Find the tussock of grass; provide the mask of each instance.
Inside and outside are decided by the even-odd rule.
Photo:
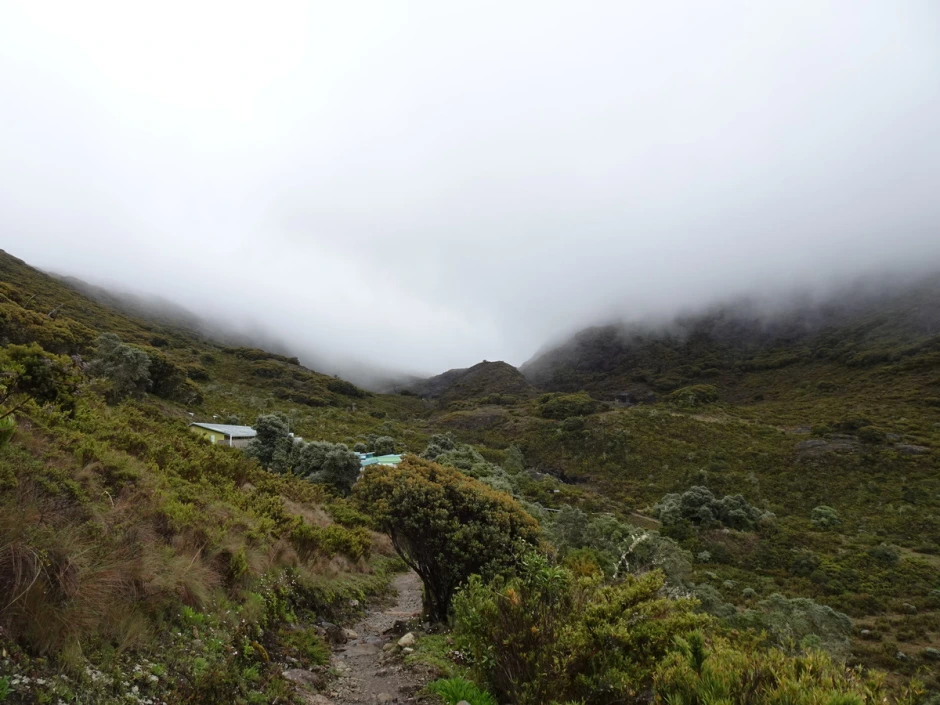
[[[476,684],[461,677],[453,677],[445,679],[440,679],[431,683],[427,687],[428,691],[437,695],[448,705],[455,705],[464,700],[472,705],[497,705],[496,700],[488,693],[479,688]]]

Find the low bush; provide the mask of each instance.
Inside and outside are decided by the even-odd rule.
[[[810,521],[815,528],[822,530],[829,530],[841,524],[841,519],[838,513],[834,508],[825,505],[821,505],[812,509],[810,516]]]
[[[764,650],[736,647],[726,640],[718,637],[708,645],[700,632],[678,640],[678,650],[671,654],[657,667],[655,675],[655,702],[664,705],[709,705],[716,703],[731,705],[752,705],[758,703],[797,705],[871,705],[888,701],[881,682],[859,671],[846,669],[821,652],[811,652],[805,656],[792,657],[776,649]],[[906,704],[917,701],[903,698],[894,702]]]
[[[379,456],[393,454],[395,451],[395,440],[389,436],[380,436],[373,439],[370,445],[372,452]]]
[[[887,434],[883,429],[870,425],[859,428],[857,434],[859,439],[865,443],[874,444],[884,443],[887,438]]]
[[[102,378],[108,384],[104,394],[111,403],[115,403],[129,396],[138,397],[151,388],[152,384],[150,373],[151,358],[141,349],[133,345],[123,343],[119,337],[111,332],[99,336],[97,343],[97,356],[89,363],[88,371],[92,376]]]
[[[74,363],[67,357],[48,353],[36,343],[28,345],[9,345],[0,349],[0,418],[11,416],[31,401],[39,405],[54,404],[70,415],[74,410],[80,376]]]
[[[665,579],[659,571],[639,577],[629,576],[619,584],[602,584],[598,578],[577,578],[567,569],[550,565],[543,556],[531,552],[523,558],[517,575],[509,580],[497,579],[488,583],[475,576],[454,600],[454,631],[461,649],[469,655],[473,671],[500,702],[527,705],[572,701],[589,704],[633,701],[650,688],[655,665],[674,648],[675,639],[709,622],[709,618],[694,611],[692,601],[668,599],[661,594]]]
[[[482,690],[475,684],[461,677],[453,677],[434,681],[427,686],[427,690],[438,696],[448,705],[455,705],[465,701],[471,705],[497,705],[497,701],[488,693]]]
[[[665,401],[681,406],[690,408],[717,402],[719,399],[718,388],[712,385],[692,385],[675,390],[665,397]]]
[[[314,442],[306,443],[290,434],[286,416],[274,414],[260,415],[255,423],[256,437],[248,444],[247,454],[256,458],[265,467],[279,473],[291,473],[302,476],[310,481],[329,485],[343,494],[347,494],[358,477],[361,467],[359,456],[345,445],[326,442]]]
[[[666,495],[654,508],[654,512],[666,527],[678,525],[684,522],[706,528],[718,525],[722,525],[742,531],[752,531],[762,519],[771,519],[773,515],[749,504],[742,495],[728,495],[718,500],[706,487],[695,486],[683,493]]]
[[[754,609],[741,612],[733,621],[736,626],[747,627],[766,632],[777,646],[784,647],[790,646],[803,647],[812,646],[823,649],[835,658],[843,660],[849,655],[849,639],[852,632],[852,622],[847,615],[807,598],[787,598],[779,594],[774,594],[765,600],[759,601]]]
[[[559,393],[551,393],[540,396],[537,403],[539,415],[544,418],[560,420],[575,416],[585,416],[597,412],[601,406],[600,402],[593,399],[586,393],[565,394]]]
[[[607,577],[615,579],[627,573],[640,574],[655,569],[663,572],[670,587],[679,588],[686,584],[691,573],[691,555],[674,541],[655,532],[638,528],[605,514],[591,515],[566,504],[559,512],[551,514],[544,522],[546,534],[564,561],[575,552],[581,552],[577,561],[582,562],[589,556],[583,551],[590,551],[597,565]]]
[[[334,393],[355,398],[362,398],[367,396],[367,392],[347,381],[337,378],[335,378],[328,381],[326,385],[327,389]]]

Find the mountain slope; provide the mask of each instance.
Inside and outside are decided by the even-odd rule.
[[[410,418],[424,413],[419,401],[400,396],[371,394],[344,380],[307,369],[291,358],[254,347],[232,346],[209,339],[204,334],[184,328],[175,317],[166,321],[140,318],[90,298],[67,282],[47,275],[0,250],[0,345],[37,341],[48,351],[88,358],[94,353],[95,341],[100,333],[115,333],[125,342],[137,345],[153,356],[164,358],[200,387],[199,401],[188,406],[197,418],[236,417],[249,424],[258,415],[277,407],[294,417],[297,433],[314,433],[327,440],[341,441],[353,428],[376,429],[393,418]],[[311,410],[321,408],[344,409],[355,423],[314,421],[304,422]]]
[[[252,423],[259,414],[279,412],[289,418],[291,431],[317,439],[356,442],[374,434],[394,434],[402,449],[423,447],[425,435],[414,427],[424,408],[415,398],[369,394],[347,382],[310,371],[292,359],[251,347],[230,347],[111,308],[0,251],[0,398],[9,403],[8,384],[46,379],[44,370],[63,370],[43,383],[43,394],[69,400],[67,405],[19,403],[0,436],[0,700],[14,702],[177,703],[290,702],[295,692],[282,664],[311,669],[327,664],[330,652],[314,627],[316,618],[343,619],[361,600],[384,589],[394,563],[387,542],[364,527],[365,519],[325,488],[293,475],[270,473],[238,449],[209,444],[186,427],[192,419]],[[108,379],[88,374],[100,334],[110,333],[133,345],[134,361],[148,361],[151,385],[122,398],[108,398]]]
[[[600,398],[610,399],[625,391],[664,393],[685,385],[718,380],[725,393],[741,396],[749,373],[817,363],[830,364],[834,370],[861,369],[884,363],[901,364],[911,369],[931,369],[940,350],[940,276],[933,276],[902,286],[881,289],[861,285],[820,302],[796,304],[774,311],[763,310],[751,301],[716,308],[701,314],[679,318],[667,325],[646,328],[611,325],[585,329],[561,345],[535,356],[520,368],[534,385],[552,391],[588,390]]]
[[[525,367],[541,390],[506,363],[485,362],[423,381],[412,394],[371,394],[257,347],[235,347],[109,307],[3,253],[0,257],[0,344],[37,342],[85,362],[94,355],[98,334],[111,332],[184,371],[199,397],[182,399],[152,394],[107,405],[91,379],[84,379],[73,419],[53,409],[30,408],[19,416],[16,434],[0,455],[0,546],[26,547],[15,556],[50,555],[59,567],[73,562],[87,591],[60,605],[69,619],[83,613],[81,651],[90,664],[102,663],[143,624],[143,636],[123,647],[122,658],[159,660],[173,675],[171,702],[211,702],[207,688],[221,687],[221,702],[272,700],[281,684],[277,659],[299,657],[286,644],[278,605],[329,615],[382,583],[381,541],[363,540],[361,517],[308,482],[264,472],[237,452],[205,445],[185,430],[190,417],[249,423],[260,413],[281,412],[290,418],[290,430],[308,439],[354,442],[391,435],[398,451],[423,452],[432,434],[451,433],[456,442],[477,444],[441,456],[473,473],[492,473],[494,463],[513,468],[512,488],[534,508],[564,509],[566,505],[664,530],[688,552],[690,583],[723,611],[749,608],[775,594],[810,598],[856,619],[850,659],[910,676],[924,663],[923,649],[940,647],[940,509],[940,368],[937,364],[935,293],[927,286],[875,297],[853,297],[829,309],[804,307],[801,314],[769,320],[758,308],[717,311],[682,321],[668,331],[596,329]],[[681,525],[662,527],[652,515],[664,496],[697,487],[736,497],[775,516],[751,531]],[[49,622],[24,613],[16,624],[16,641],[1,644],[17,658],[16,673],[38,668],[36,654],[77,653],[67,630],[30,631]],[[269,666],[253,647],[230,661],[224,649],[210,658],[188,639],[194,627],[235,639],[254,638],[273,657]],[[143,621],[110,629],[113,613],[94,606],[98,587],[111,585],[112,568],[123,577],[108,596],[121,612]],[[627,407],[611,401],[624,390],[653,390],[658,398],[651,404]],[[817,506],[830,507],[839,522],[822,530],[811,519]],[[110,701],[82,680],[81,692],[97,703]],[[263,676],[257,688],[241,672],[257,667]],[[233,611],[231,621],[219,615],[217,604]],[[356,557],[367,544],[373,558]]]
[[[495,362],[483,361],[469,368],[453,369],[436,376],[411,385],[408,390],[422,397],[439,401],[443,405],[458,401],[468,401],[504,403],[524,398],[532,394],[533,389],[520,371],[507,363],[500,361]]]

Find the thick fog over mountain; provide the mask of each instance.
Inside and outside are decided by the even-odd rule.
[[[0,247],[36,266],[102,285],[161,297],[226,330],[260,334],[333,373],[365,365],[425,374],[500,358],[518,365],[550,340],[590,323],[616,319],[650,319],[747,293],[764,296],[823,291],[862,274],[909,276],[940,267],[940,7],[935,2],[614,2],[130,3],[6,2],[0,11]]]

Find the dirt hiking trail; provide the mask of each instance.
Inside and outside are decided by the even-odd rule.
[[[391,586],[397,597],[392,605],[370,607],[363,620],[352,628],[353,633],[347,632],[348,642],[334,651],[331,665],[341,676],[330,685],[328,699],[322,696],[319,705],[368,705],[417,702],[416,694],[428,680],[418,673],[402,666],[400,649],[387,647],[388,644],[395,645],[401,635],[384,634],[399,621],[408,621],[420,615],[422,610],[422,584],[417,575],[410,571],[396,577]]]

